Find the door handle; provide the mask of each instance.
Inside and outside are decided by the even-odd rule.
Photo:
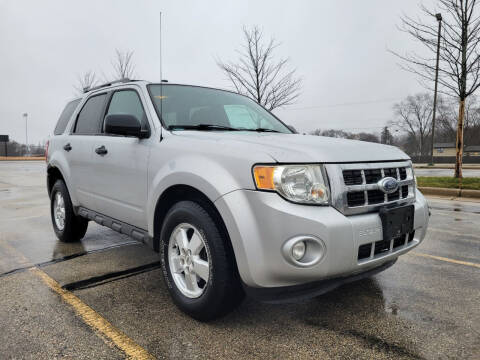
[[[104,145],[101,146],[96,148],[95,151],[96,153],[100,155],[104,155],[108,153],[108,152]]]
[[[68,143],[64,145],[63,149],[68,152],[72,150],[72,147],[70,143]]]

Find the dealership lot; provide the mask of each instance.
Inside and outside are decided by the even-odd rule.
[[[274,305],[259,303],[248,299],[234,312],[226,317],[208,324],[198,323],[182,313],[173,305],[162,281],[157,255],[142,244],[91,222],[86,236],[80,244],[65,244],[58,242],[51,228],[43,162],[0,162],[0,323],[2,328],[1,355],[10,358],[52,358],[56,357],[101,358],[149,357],[183,359],[208,358],[298,358],[428,358],[480,358],[480,203],[430,198],[432,215],[429,232],[424,242],[410,254],[404,256],[390,269],[369,279],[347,285],[321,297],[292,304]]]

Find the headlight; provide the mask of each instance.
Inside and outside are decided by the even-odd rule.
[[[323,170],[321,165],[286,165],[272,166],[258,165],[253,168],[254,178],[257,189],[275,191],[288,200],[299,203],[323,205],[328,204],[329,197],[328,190],[323,174]]]

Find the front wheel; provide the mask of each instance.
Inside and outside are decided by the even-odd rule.
[[[61,180],[57,180],[52,188],[50,197],[51,199],[51,218],[54,231],[58,239],[63,242],[73,242],[78,241],[83,238],[87,230],[88,224],[88,220],[75,215],[68,191],[65,183]]]
[[[164,221],[160,237],[161,245],[161,258],[164,280],[175,303],[183,311],[198,320],[205,321],[217,318],[227,313],[237,306],[243,298],[243,293],[236,269],[232,251],[229,249],[226,236],[221,233],[220,226],[213,219],[205,208],[196,202],[188,201],[181,201],[173,206],[168,213]]]

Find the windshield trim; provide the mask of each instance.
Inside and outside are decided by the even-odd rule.
[[[170,83],[163,82],[161,83],[151,83],[147,84],[147,90],[153,107],[154,107],[155,111],[163,129],[171,132],[172,130],[168,128],[163,119],[159,109],[155,105],[150,87],[154,86],[180,86],[197,88],[201,88],[226,92],[244,97],[252,101],[255,101],[247,96],[231,90],[223,89],[212,87],[197,85],[182,84]],[[254,102],[261,107],[284,126],[292,134],[296,133],[286,124],[274,114],[269,110],[262,105]]]

